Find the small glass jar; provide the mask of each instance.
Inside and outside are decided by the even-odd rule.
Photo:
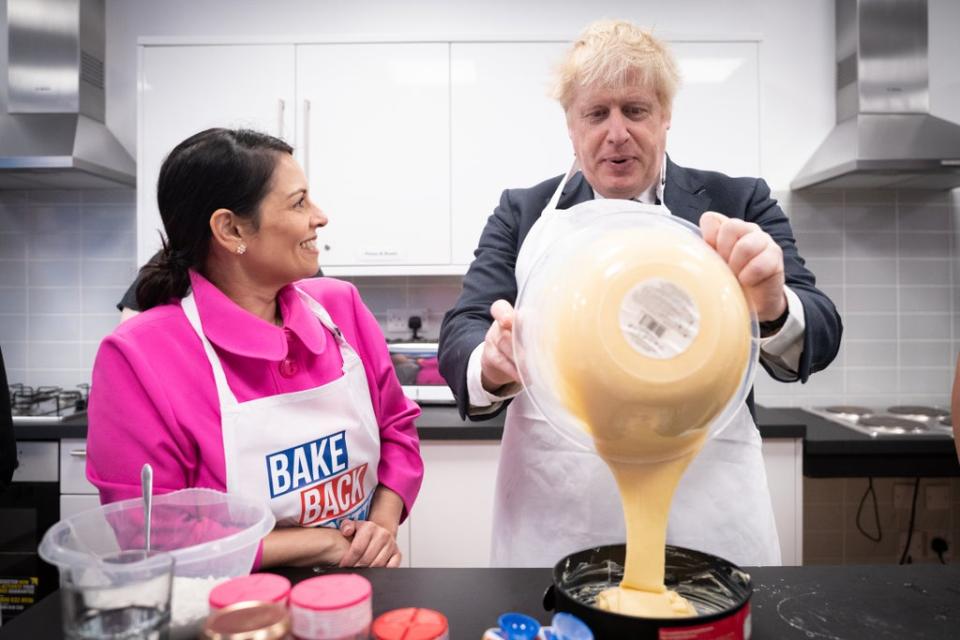
[[[253,601],[277,603],[286,606],[288,601],[292,583],[287,578],[275,574],[265,573],[256,573],[234,578],[218,585],[210,592],[208,600],[211,611],[215,611],[236,603]]]
[[[389,611],[377,617],[372,626],[372,635],[375,640],[403,640],[409,638],[415,638],[419,640],[449,640],[449,628],[447,619],[444,615],[434,610],[418,608],[404,608]]]
[[[372,616],[372,587],[369,581],[355,574],[334,574],[311,578],[295,585],[290,593],[289,604],[294,637],[303,640],[364,640],[368,639]]]
[[[262,602],[238,602],[213,612],[207,619],[200,636],[201,640],[291,640],[291,620],[288,612],[282,604]]]

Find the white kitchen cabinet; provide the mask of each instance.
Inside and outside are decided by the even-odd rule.
[[[100,507],[99,495],[60,495],[60,519],[65,519],[84,511]]]
[[[445,43],[387,43],[383,44],[335,44],[301,45],[297,46],[297,99],[301,136],[301,158],[308,175],[312,198],[329,216],[329,225],[320,232],[322,266],[447,265],[450,261],[449,45]]]
[[[60,480],[60,494],[98,494],[97,488],[89,482],[86,476],[86,459],[87,455],[86,440],[81,438],[66,438],[60,440],[60,458],[59,462]]]
[[[293,45],[243,45],[166,46],[141,47],[138,138],[138,261],[141,265],[161,246],[157,230],[163,228],[156,202],[156,183],[163,160],[176,144],[193,134],[210,127],[251,128],[281,137],[293,144],[295,123],[294,104],[295,49]]]
[[[573,160],[573,150],[567,133],[563,109],[549,94],[552,69],[569,44],[560,42],[500,43],[452,43],[451,51],[451,187],[452,263],[465,265],[471,262],[483,227],[499,201],[502,191],[508,188],[528,187],[566,171]]]
[[[765,467],[781,549],[782,561],[785,566],[802,566],[803,532],[803,477],[802,473],[803,451],[803,441],[799,438],[764,438],[762,448]]]
[[[420,442],[425,471],[424,480],[410,519],[410,560],[413,567],[488,567],[492,533],[491,524],[500,441],[447,441],[425,440]]]

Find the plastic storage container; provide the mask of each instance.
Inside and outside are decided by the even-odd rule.
[[[257,573],[252,575],[238,577],[216,586],[210,593],[208,601],[211,611],[221,609],[237,603],[253,601],[261,602],[278,603],[286,607],[291,589],[291,583],[287,578],[275,574],[265,573]]]
[[[447,640],[449,636],[449,628],[447,619],[444,615],[434,610],[418,608],[404,608],[389,611],[377,617],[372,626],[372,636],[374,640]]]
[[[299,583],[291,590],[289,602],[293,633],[296,638],[303,640],[364,640],[368,639],[372,618],[372,587],[369,581],[355,574],[335,574],[315,577]]]
[[[208,593],[218,583],[250,572],[261,539],[274,528],[275,518],[265,503],[208,489],[187,489],[153,497],[150,549],[167,552],[174,557],[171,637],[194,637],[208,614]],[[137,498],[114,503],[80,513],[60,521],[46,532],[39,548],[41,558],[61,568],[93,565],[122,551],[144,549],[143,501]]]

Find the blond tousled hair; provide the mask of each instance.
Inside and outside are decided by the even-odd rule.
[[[609,88],[620,88],[640,83],[653,87],[662,107],[669,112],[680,81],[679,72],[675,61],[664,43],[650,33],[627,21],[621,20],[599,20],[587,26],[574,43],[557,68],[552,95],[567,112],[579,89],[596,84]]]

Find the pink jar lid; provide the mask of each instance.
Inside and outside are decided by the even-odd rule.
[[[350,607],[370,598],[372,593],[372,587],[369,581],[361,576],[353,574],[334,574],[315,577],[301,582],[294,586],[290,593],[290,605],[302,608],[320,611],[336,610]]]
[[[209,604],[212,609],[221,609],[235,603],[250,601],[277,603],[285,603],[291,591],[291,582],[286,578],[278,575],[267,573],[256,573],[250,575],[234,578],[215,587],[209,594]]]

